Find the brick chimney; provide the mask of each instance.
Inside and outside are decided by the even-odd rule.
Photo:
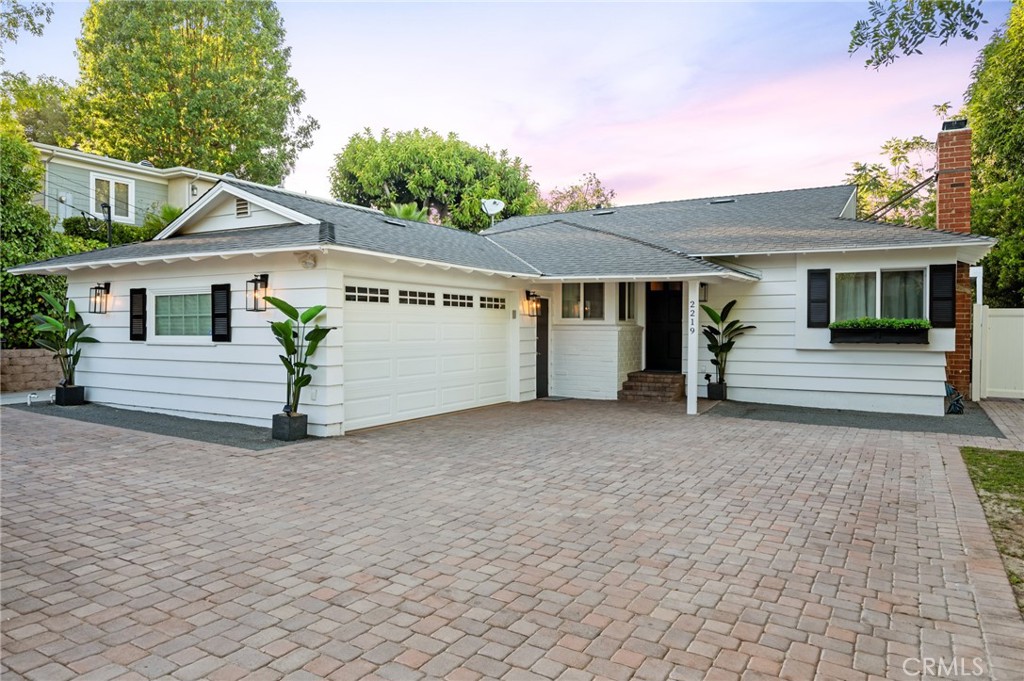
[[[937,186],[936,227],[940,230],[964,233],[971,233],[971,131],[965,119],[944,122],[936,142],[937,163]],[[946,380],[965,396],[970,396],[971,378],[972,295],[968,263],[958,262],[956,269],[956,299],[955,350],[946,354]]]
[[[937,161],[937,196],[936,227],[940,230],[967,233],[971,232],[970,215],[971,161],[971,131],[965,119],[944,122],[936,142]]]

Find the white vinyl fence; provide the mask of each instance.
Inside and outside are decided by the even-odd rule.
[[[992,309],[984,305],[974,305],[972,369],[973,374],[971,399],[975,401],[989,397],[1024,398],[1024,309]]]

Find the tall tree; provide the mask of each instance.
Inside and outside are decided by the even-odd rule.
[[[979,26],[984,23],[980,0],[912,0],[892,1],[872,0],[869,4],[869,18],[857,22],[851,32],[851,41],[848,49],[851,54],[866,46],[871,53],[865,65],[876,68],[890,64],[901,56],[921,53],[920,48],[927,39],[939,39],[943,45],[956,36],[976,41]]]
[[[41,36],[46,25],[51,20],[53,11],[52,2],[21,2],[17,0],[0,0],[0,66],[5,62],[3,47],[6,43],[17,42],[20,33],[26,31],[36,36]]]
[[[594,172],[584,174],[579,183],[571,185],[565,188],[554,188],[547,196],[545,200],[546,207],[548,212],[557,213],[589,210],[599,207],[610,207],[615,197],[614,189],[606,188]]]
[[[289,73],[290,49],[284,46],[285,30],[275,3],[264,0],[93,0],[83,18],[83,36],[77,41],[80,76],[72,118],[80,149],[130,161],[147,159],[159,166],[185,165],[219,173],[232,172],[241,178],[276,185],[293,169],[298,152],[310,146],[317,121],[299,114],[306,95]]]
[[[997,307],[1024,307],[1024,4],[1018,0],[1012,6],[1005,28],[996,33],[979,57],[967,95],[966,109],[973,132],[972,158],[974,167],[972,226],[975,232],[997,237],[1000,242],[982,262],[986,273],[986,302]]]
[[[67,104],[71,89],[69,85],[60,79],[42,75],[33,82],[25,73],[15,73],[5,72],[0,77],[2,84],[0,105],[6,110],[23,126],[26,137],[31,141],[60,146],[64,145],[69,138],[70,125]]]
[[[488,147],[475,147],[451,132],[445,137],[428,128],[393,133],[383,129],[379,139],[368,129],[351,137],[330,170],[331,192],[336,199],[359,204],[381,207],[412,202],[429,209],[432,221],[471,231],[479,231],[490,225],[490,219],[480,209],[480,200],[486,198],[500,198],[506,205],[501,216],[519,215],[535,211],[539,203],[537,185],[530,177],[530,169],[519,157],[511,158],[505,150],[495,153]]]

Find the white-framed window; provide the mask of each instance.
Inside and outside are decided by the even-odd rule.
[[[562,299],[561,319],[604,320],[604,282],[595,283],[565,283],[561,285]]]
[[[212,337],[212,295],[207,291],[182,293],[154,294],[153,328],[155,336],[183,337]]]
[[[620,282],[618,285],[618,317],[619,321],[628,321],[635,320],[636,316],[635,305],[636,307],[636,286],[635,282]]]
[[[134,180],[95,173],[90,173],[91,199],[90,212],[99,218],[103,215],[102,204],[107,202],[111,207],[111,216],[114,221],[133,223],[135,218],[135,185]]]
[[[866,317],[897,318],[926,318],[926,308],[925,271],[921,269],[879,270],[836,272],[834,276],[834,313],[832,318],[836,321]]]

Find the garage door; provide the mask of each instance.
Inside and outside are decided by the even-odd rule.
[[[344,406],[346,431],[508,401],[509,384],[511,293],[374,282],[347,282],[344,315]]]

